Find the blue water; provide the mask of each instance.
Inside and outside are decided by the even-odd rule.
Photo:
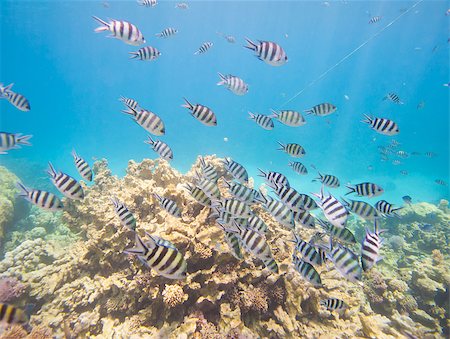
[[[327,117],[307,116],[306,126],[292,128],[276,123],[274,131],[265,131],[248,118],[247,111],[269,114],[271,108],[278,109],[289,99],[396,18],[415,2],[352,2],[330,1],[328,6],[321,2],[280,2],[230,1],[189,2],[189,10],[174,9],[175,2],[161,2],[154,8],[140,7],[133,1],[109,2],[108,9],[99,1],[28,2],[3,0],[0,4],[1,41],[0,80],[3,84],[15,83],[14,90],[23,94],[31,101],[31,112],[21,112],[4,100],[0,100],[0,130],[17,133],[32,134],[33,147],[24,147],[1,156],[0,162],[13,170],[31,186],[33,176],[42,179],[48,160],[57,168],[78,177],[70,153],[73,148],[92,164],[93,159],[107,158],[113,173],[123,176],[129,159],[157,158],[156,154],[145,143],[147,132],[119,111],[124,107],[117,99],[122,95],[134,98],[144,107],[160,115],[166,124],[166,135],[160,138],[171,146],[174,152],[173,166],[183,172],[188,170],[198,155],[214,154],[231,157],[245,166],[253,177],[259,168],[279,171],[288,175],[292,185],[303,192],[317,191],[320,185],[310,182],[317,174],[309,165],[314,164],[320,171],[338,176],[343,184],[370,181],[385,187],[384,199],[400,204],[402,195],[408,194],[416,201],[436,201],[449,197],[448,187],[438,185],[433,181],[439,178],[449,183],[449,88],[441,85],[449,81],[449,16],[445,15],[448,1],[425,1],[404,15],[283,108],[302,111],[322,102],[331,102],[338,107],[337,113]],[[98,26],[91,15],[130,21],[138,26],[151,46],[157,47],[163,54],[155,62],[130,60],[127,53],[139,49],[92,30]],[[272,67],[254,58],[252,51],[243,48],[245,37],[278,42],[287,52],[290,62],[280,67]],[[411,157],[398,166],[381,161],[376,146],[388,144],[393,138],[400,142],[399,150],[437,153],[435,158]],[[308,166],[309,176],[299,176],[288,167],[289,156],[276,150],[278,141],[300,143],[306,150],[306,156],[300,160]],[[360,122],[362,114],[369,112],[375,116],[391,118],[399,124],[401,132],[397,137],[382,136]],[[218,118],[218,127],[208,127],[195,120],[182,106],[183,98],[212,107]],[[217,84],[217,72],[238,75],[250,85],[249,93],[240,98]],[[177,35],[165,40],[153,36],[168,26],[180,30]],[[381,99],[389,92],[396,92],[406,104],[398,105]],[[211,50],[202,55],[192,55],[205,40],[215,42]],[[216,34],[217,30],[235,36],[238,42],[231,44]],[[384,16],[379,23],[371,25],[367,22],[374,15]],[[424,109],[417,111],[416,106],[422,99],[426,104]],[[347,191],[343,188],[334,192],[339,195]],[[403,177],[399,170],[406,170],[410,173]]]

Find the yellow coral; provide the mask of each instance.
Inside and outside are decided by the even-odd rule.
[[[194,245],[194,253],[198,254],[201,257],[199,258],[205,259],[210,258],[212,255],[213,254],[211,249],[200,242],[196,242]]]
[[[179,285],[166,285],[164,291],[162,292],[163,298],[164,303],[170,307],[174,307],[180,304],[181,304],[188,299],[188,297],[184,292],[181,286]]]
[[[250,286],[240,293],[241,307],[244,309],[257,311],[262,313],[267,312],[268,308],[268,300],[267,295],[264,290],[260,288],[256,288],[252,286]]]
[[[14,325],[7,329],[1,334],[0,339],[22,339],[27,337],[27,333],[23,328],[21,325]]]
[[[432,254],[433,264],[437,265],[441,264],[444,260],[444,256],[439,249],[434,249],[432,252]]]

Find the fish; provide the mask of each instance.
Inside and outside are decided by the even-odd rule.
[[[271,110],[272,114],[270,117],[277,119],[280,122],[287,126],[293,127],[297,127],[302,126],[306,124],[306,121],[302,114],[296,111],[292,110],[283,110],[279,111]]]
[[[319,304],[324,307],[329,311],[339,311],[344,309],[348,307],[343,300],[335,298],[329,298],[320,301]]]
[[[293,253],[292,257],[295,270],[300,273],[301,276],[307,281],[317,287],[321,287],[322,286],[322,282],[319,274],[314,267],[310,264],[301,259],[294,254]]]
[[[186,278],[187,274],[187,263],[182,254],[175,248],[170,247],[157,244],[155,240],[150,236],[150,240],[144,243],[142,239],[135,233],[135,247],[124,250],[124,253],[129,254],[136,255],[141,262],[142,262],[148,267],[156,271],[160,275],[169,279],[178,280],[182,280]]]
[[[113,203],[115,212],[119,218],[122,225],[123,226],[133,231],[135,231],[136,227],[136,220],[133,214],[126,205],[122,202],[115,196],[114,195],[111,199],[110,197],[111,202]]]
[[[147,237],[152,238],[155,243],[160,246],[168,247],[169,248],[176,249],[176,246],[171,242],[170,241],[154,235],[150,235],[148,232],[144,232]],[[151,245],[151,241],[146,241],[145,243],[149,248]]]
[[[21,148],[20,146],[22,145],[31,146],[31,144],[28,140],[32,138],[32,135],[23,135],[20,133],[14,133],[0,132],[0,154],[6,154],[9,150]]]
[[[373,16],[375,17],[371,17],[368,23],[371,24],[378,23],[380,20],[381,22],[382,16]]]
[[[22,111],[26,112],[31,110],[31,106],[28,99],[23,95],[19,93],[13,92],[9,87],[9,90],[7,85],[3,90],[0,96],[0,98],[4,98],[6,99],[14,106],[18,109]],[[12,84],[8,86],[12,86],[14,84]]]
[[[392,161],[392,164],[395,166],[397,166],[403,163],[399,160],[396,159]]]
[[[296,190],[292,187],[281,185],[275,185],[274,191],[282,203],[286,205],[291,211],[300,212],[304,211],[303,205],[304,207],[303,198],[301,194]]]
[[[406,170],[402,170],[401,169],[400,174],[404,176],[408,175],[408,171]]]
[[[314,179],[313,181],[319,180],[317,181],[319,181],[326,186],[331,188],[335,188],[340,187],[340,182],[338,178],[336,176],[328,174],[321,174],[319,171],[318,173],[319,177]]]
[[[423,231],[428,232],[432,230],[433,226],[432,224],[428,223],[421,223],[417,225],[419,226],[418,227]]]
[[[82,158],[78,156],[75,150],[72,150],[72,155],[74,159],[75,165],[77,170],[83,179],[88,181],[92,181],[93,177],[93,172],[88,163]]]
[[[448,186],[448,185],[444,180],[440,179],[436,179],[435,182],[437,184],[443,186]]]
[[[226,185],[229,190],[230,194],[236,199],[242,202],[250,204],[256,202],[260,195],[259,192],[240,183],[235,182],[231,182],[224,180],[225,185]]]
[[[444,83],[443,86],[446,87],[450,87],[450,82],[448,83]]]
[[[293,214],[291,210],[281,202],[274,199],[269,196],[265,196],[261,193],[262,198],[266,200],[262,205],[266,210],[277,222],[286,227],[290,229],[295,229],[295,224],[293,218]]]
[[[132,120],[142,127],[148,132],[153,135],[160,136],[165,134],[165,125],[162,119],[156,114],[148,110],[142,109],[138,111],[130,107],[126,110],[121,111],[126,114],[131,115]]]
[[[258,174],[258,176],[263,177],[267,184],[267,185],[273,189],[276,189],[277,186],[283,186],[290,187],[287,177],[282,174],[278,172],[268,171],[270,172],[265,172],[258,168],[259,172],[260,170],[260,174]]]
[[[221,74],[223,73],[218,73],[219,76],[221,80],[216,84],[219,86],[223,86],[229,90],[233,93],[240,96],[244,95],[249,92],[248,91],[249,89],[247,84],[240,78],[236,76],[230,74],[226,75]]]
[[[149,7],[153,7],[157,5],[158,4],[157,0],[137,0],[137,3],[142,6]]]
[[[307,175],[308,173],[308,171],[305,165],[304,165],[300,162],[289,162],[288,165],[289,166],[297,173],[303,175]]]
[[[255,121],[259,126],[266,130],[271,130],[274,128],[274,124],[270,116],[265,115],[256,113],[257,114],[255,114],[251,112],[247,112],[249,113],[249,117],[250,119]]]
[[[158,201],[161,207],[165,209],[169,214],[177,218],[181,218],[181,211],[175,201],[165,197],[161,197],[161,196],[155,193],[153,195]]]
[[[396,152],[396,155],[399,157],[405,159],[410,157],[408,156],[410,156],[408,152],[401,150],[400,150]]]
[[[332,261],[336,269],[347,279],[353,282],[361,281],[362,277],[362,269],[360,265],[358,256],[349,249],[339,244],[333,247],[332,237],[330,237],[330,249],[327,255],[329,260]]]
[[[299,223],[302,227],[311,228],[315,228],[315,219],[313,215],[308,212],[310,211],[305,210],[301,210],[299,211],[293,211],[293,216],[294,222]]]
[[[384,193],[384,189],[378,185],[371,183],[367,182],[363,182],[355,185],[346,185],[346,187],[350,190],[345,195],[351,194],[352,193],[356,193],[357,196],[366,197],[370,198],[378,196]]]
[[[235,161],[228,157],[227,157],[223,159],[223,162],[228,173],[231,174],[234,179],[243,184],[248,182],[248,174],[245,168],[239,163]]]
[[[429,158],[433,158],[437,156],[437,154],[433,152],[429,151],[427,152],[425,152],[425,156]]]
[[[179,2],[181,3],[176,3],[175,8],[180,9],[184,9],[182,10],[189,9],[189,5],[188,4],[184,2]]]
[[[240,239],[235,233],[224,231],[224,238],[231,251],[231,253],[236,259],[241,260],[243,259],[243,255],[241,250],[241,246]]]
[[[212,208],[211,218],[212,217],[217,217],[216,222],[220,225],[225,225],[230,226],[230,227],[234,225],[234,221],[244,228],[248,227],[247,226],[247,218],[240,218],[233,215],[227,212],[218,205],[210,208]]]
[[[305,113],[309,115],[322,116],[327,116],[333,113],[337,110],[336,106],[330,103],[323,103],[316,105],[309,109],[304,111]]]
[[[51,180],[57,189],[65,196],[70,199],[77,200],[82,200],[84,197],[84,192],[82,187],[77,180],[70,176],[62,172],[57,172],[50,161],[49,164],[49,168],[47,172],[51,178]]]
[[[173,158],[173,152],[169,145],[166,144],[166,143],[159,140],[154,140],[149,136],[148,135],[148,140],[144,141],[144,143],[149,144],[154,151],[162,158],[168,161],[172,160]]]
[[[282,66],[288,62],[288,58],[285,51],[281,46],[274,42],[266,41],[260,41],[259,39],[257,44],[248,38],[245,39],[247,43],[244,47],[253,51],[254,51],[256,56],[262,61],[269,65],[274,66]]]
[[[204,158],[200,156],[199,159],[202,172],[202,176],[207,179],[216,183],[219,177],[219,176],[214,166],[205,162]]]
[[[229,43],[234,43],[236,42],[236,38],[235,37],[231,35],[227,35],[223,33],[219,32],[215,32],[220,36],[222,37]]]
[[[0,98],[6,98],[9,91],[10,93],[11,91],[12,86],[13,88],[14,83],[12,83],[6,86],[5,87],[3,83],[0,83]]]
[[[401,209],[402,209],[402,207],[396,208],[394,208],[392,204],[388,203],[386,200],[379,200],[375,205],[376,210],[382,214],[388,216],[397,216],[399,215],[395,212],[397,211]]]
[[[301,254],[304,261],[312,265],[319,265],[319,267],[322,263],[319,253],[316,250],[314,246],[307,242],[301,239],[299,235],[293,232],[294,238],[293,242],[295,243],[295,250]]]
[[[203,177],[197,172],[196,174],[197,178],[197,180],[196,185],[212,200],[217,200],[221,198],[220,190],[219,189],[216,183],[217,182],[211,181]]]
[[[178,33],[178,30],[174,28],[170,27],[165,29],[159,33],[155,34],[157,36],[155,37],[166,38],[172,36]]]
[[[331,236],[337,239],[350,244],[356,244],[356,239],[354,235],[349,229],[336,227],[334,226],[330,223],[318,218],[319,219],[317,219],[322,228]]]
[[[381,258],[379,252],[383,242],[379,235],[383,232],[378,229],[378,223],[376,219],[374,222],[374,231],[370,232],[367,228],[366,230],[366,234],[364,239],[362,243],[361,252],[361,258],[362,270],[367,271],[374,266],[376,262],[378,262]]]
[[[402,199],[405,203],[410,205],[412,204],[412,200],[411,196],[406,195],[402,197]]]
[[[26,311],[16,307],[15,306],[4,303],[0,303],[0,324],[3,324],[9,326],[9,325],[18,324],[24,324],[28,322],[29,320],[29,316]]]
[[[276,150],[280,150],[288,154],[293,157],[298,158],[303,157],[306,153],[305,149],[300,145],[295,143],[281,144],[283,143],[279,142],[278,143],[280,146],[281,147]]]
[[[138,46],[146,42],[145,38],[139,29],[134,25],[126,21],[112,19],[109,23],[95,16],[92,17],[102,25],[94,30],[97,33],[105,31],[110,31],[112,34],[109,36],[118,39],[129,45]]]
[[[309,196],[310,195],[300,193],[300,195],[303,201],[303,207],[302,207],[304,210],[309,211],[318,208],[318,206],[314,199]]]
[[[262,260],[264,265],[266,268],[274,273],[279,273],[279,270],[278,265],[274,258],[272,257],[270,258],[264,259]]]
[[[196,186],[194,186],[190,184],[185,184],[184,187],[190,194],[193,199],[194,199],[200,204],[206,207],[210,207],[212,203],[210,198],[208,196],[203,190]]]
[[[343,204],[338,201],[335,197],[328,193],[326,197],[323,191],[323,185],[319,194],[314,193],[314,195],[320,199],[319,206],[322,210],[327,220],[333,225],[340,228],[344,228],[346,224],[349,213],[346,209]]]
[[[119,102],[120,101],[126,105],[127,107],[136,111],[140,111],[141,109],[137,101],[131,98],[127,98],[127,97],[122,96],[119,98]]]
[[[150,61],[155,60],[162,54],[159,50],[154,47],[150,46],[145,46],[136,51],[129,52],[130,56],[130,59],[138,59],[143,61],[147,60]]]
[[[249,205],[243,202],[236,199],[230,198],[225,198],[221,200],[217,200],[212,203],[212,207],[216,207],[216,206],[236,217],[240,217],[245,218],[251,217],[253,213]]]
[[[391,120],[384,118],[371,117],[368,115],[364,114],[365,118],[366,119],[361,121],[370,125],[372,129],[381,134],[389,136],[396,135],[400,132],[398,124]]]
[[[423,109],[425,107],[425,103],[423,100],[421,101],[417,104],[416,109],[419,110]]]
[[[346,200],[342,199],[344,203],[344,206],[353,213],[366,220],[370,221],[375,219],[376,218],[380,217],[380,215],[376,209],[368,203],[363,201],[350,200]]]
[[[256,215],[252,215],[248,220],[247,222],[247,226],[246,227],[255,231],[256,232],[264,234],[267,233],[268,229],[268,227],[266,223],[260,218]]]
[[[17,188],[21,191],[20,196],[24,197],[28,201],[33,204],[43,209],[50,211],[58,211],[63,209],[64,205],[58,197],[52,193],[45,191],[33,189],[28,188],[21,183],[17,181]]]
[[[403,105],[404,104],[401,100],[399,96],[395,93],[391,92],[392,93],[388,93],[383,99],[384,100],[389,100],[397,104]]]
[[[216,116],[212,110],[206,106],[199,104],[192,105],[186,98],[184,98],[185,102],[186,103],[181,106],[188,109],[191,111],[191,115],[206,126],[216,126],[217,124],[217,120]]]
[[[204,42],[194,54],[195,55],[206,53],[213,45],[213,43],[211,42]]]
[[[414,151],[410,154],[412,155],[415,156],[419,156],[422,154],[420,152]]]

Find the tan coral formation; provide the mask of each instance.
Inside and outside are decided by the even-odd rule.
[[[286,241],[291,237],[290,231],[283,228],[258,206],[254,209],[269,226],[268,241],[280,269],[280,274],[274,274],[265,269],[262,262],[247,255],[243,261],[236,260],[229,252],[221,231],[209,216],[209,210],[196,203],[182,187],[184,183],[191,182],[200,165],[198,160],[186,175],[177,172],[165,160],[145,160],[140,163],[130,161],[124,179],[112,176],[105,159],[95,163],[95,184],[87,189],[84,201],[66,201],[62,221],[74,233],[81,236],[62,252],[52,244],[35,239],[27,241],[6,255],[5,260],[0,263],[0,269],[12,275],[20,274],[23,281],[31,285],[32,297],[40,307],[30,320],[33,326],[48,326],[57,335],[61,336],[65,320],[73,337],[108,338],[114,337],[131,338],[150,337],[173,338],[222,338],[227,337],[322,338],[373,336],[391,338],[399,337],[406,327],[410,333],[426,333],[425,315],[418,313],[412,300],[403,301],[402,315],[398,313],[395,305],[389,309],[392,319],[376,314],[362,287],[345,280],[334,270],[323,267],[319,268],[325,288],[317,289],[302,279],[291,265],[292,244]],[[121,226],[110,201],[113,194],[126,203],[137,219],[137,231],[143,237],[145,231],[171,241],[184,255],[188,264],[188,275],[185,281],[168,280],[147,269],[135,258],[123,253],[124,249],[134,246],[133,233]],[[382,300],[391,300],[410,291],[400,278],[386,280],[381,276],[376,283],[375,293],[382,293]],[[152,193],[172,197],[184,213],[181,219],[174,218],[161,209]],[[333,296],[344,300],[350,307],[342,314],[327,311],[319,306],[319,300]],[[224,174],[220,160],[214,156],[204,158]],[[409,309],[423,322],[414,323],[408,316]],[[302,230],[302,237],[309,238],[316,230]],[[419,285],[423,275],[418,275],[415,281]],[[385,295],[386,291],[399,294]],[[16,260],[17,256],[28,260]],[[370,275],[364,280],[374,279]]]

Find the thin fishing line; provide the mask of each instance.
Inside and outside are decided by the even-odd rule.
[[[299,96],[306,90],[317,82],[324,78],[326,76],[333,70],[358,51],[383,32],[397,21],[402,17],[408,13],[418,5],[425,0],[420,0],[412,5],[412,6],[389,23],[379,31],[377,32],[361,44],[352,51],[346,55],[334,65],[327,70],[318,77],[312,81],[303,88],[292,97],[281,105],[280,108],[282,108],[289,103],[294,100]]]

